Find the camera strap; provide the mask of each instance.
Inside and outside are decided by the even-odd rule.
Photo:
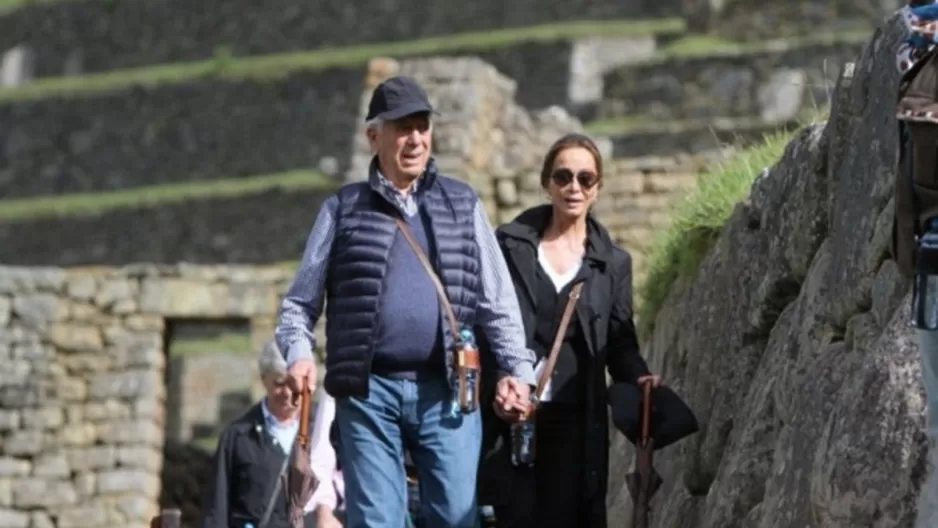
[[[411,247],[430,277],[435,287],[438,296],[444,308],[445,314],[455,341],[461,341],[459,326],[455,313],[449,300],[444,287],[427,256],[415,238],[412,232],[406,222],[398,216],[395,220],[403,235]]]

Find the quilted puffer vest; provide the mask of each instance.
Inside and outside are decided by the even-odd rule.
[[[398,228],[394,217],[399,213],[385,195],[373,166],[369,181],[348,184],[338,191],[339,206],[328,279],[326,318],[326,366],[325,389],[334,397],[367,396],[371,361],[374,354],[375,331],[390,251]],[[428,236],[434,240],[435,254],[429,255],[444,285],[457,318],[463,326],[474,326],[480,286],[479,250],[475,240],[473,217],[478,197],[467,184],[437,174],[432,160],[422,182],[421,205],[429,217]],[[445,346],[449,349],[453,339],[444,317],[440,319]]]

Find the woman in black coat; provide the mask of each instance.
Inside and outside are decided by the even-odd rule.
[[[510,401],[494,396],[494,406],[485,406],[483,456],[480,472],[480,503],[494,506],[498,527],[606,528],[605,506],[609,439],[606,405],[606,370],[615,382],[638,383],[649,377],[657,387],[661,380],[651,374],[639,351],[632,306],[632,265],[629,253],[613,241],[607,231],[590,213],[603,185],[602,158],[595,144],[584,135],[574,134],[561,137],[545,154],[540,183],[551,199],[549,204],[528,209],[496,233],[511,273],[523,316],[528,344],[537,354],[539,375],[554,339],[570,290],[577,282],[585,282],[563,341],[547,394],[534,415],[536,435],[536,459],[532,468],[521,468],[510,465],[510,422],[518,420],[526,402]],[[483,368],[490,378],[496,367],[484,364]],[[495,381],[487,378],[484,387],[492,387]]]

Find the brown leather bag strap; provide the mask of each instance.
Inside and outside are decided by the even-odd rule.
[[[568,297],[562,317],[554,338],[547,362],[538,382],[535,393],[536,402],[540,402],[549,381],[554,371],[561,347],[576,304],[580,296],[585,281],[581,281],[573,286]]]
[[[406,222],[401,217],[395,217],[396,222],[405,238],[424,267],[434,284],[439,298],[444,308],[454,340],[461,340],[459,325],[454,311],[446,293],[443,285],[424,251],[414,237],[412,232]]]

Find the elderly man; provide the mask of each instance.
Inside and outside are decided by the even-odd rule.
[[[203,528],[223,528],[253,526],[260,528],[271,528],[288,526],[288,507],[287,498],[279,477],[283,472],[299,426],[299,408],[293,403],[293,392],[288,385],[287,366],[282,354],[272,340],[263,348],[258,363],[260,375],[267,395],[243,415],[227,426],[220,436],[214,460],[215,475],[213,484],[206,497],[203,509]],[[309,515],[306,522],[307,526],[312,526],[313,515]]]
[[[470,186],[439,174],[431,157],[432,109],[424,89],[411,79],[396,76],[376,86],[369,105],[366,135],[375,155],[366,181],[346,185],[323,204],[310,234],[298,273],[284,300],[276,336],[290,366],[291,380],[316,380],[312,354],[317,345],[313,330],[326,302],[326,390],[335,397],[341,461],[346,485],[346,524],[352,528],[402,528],[406,515],[404,449],[409,449],[418,468],[422,491],[422,522],[432,527],[473,527],[476,520],[476,476],[481,437],[479,412],[450,413],[453,336],[430,274],[405,236],[404,228],[431,262],[461,327],[481,327],[501,369],[510,374],[498,382],[497,399],[505,407],[527,399],[534,380],[534,354],[527,349],[515,291],[482,203]]]

